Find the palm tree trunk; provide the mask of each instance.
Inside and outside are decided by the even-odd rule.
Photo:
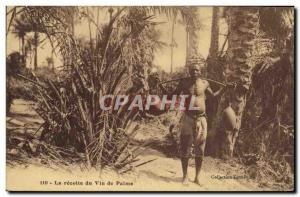
[[[175,45],[174,40],[174,31],[176,19],[176,16],[174,16],[172,24],[171,39],[171,75],[173,72],[173,57],[174,43]]]
[[[37,70],[38,64],[38,32],[35,32],[34,35],[34,51],[35,49],[34,56],[34,70]]]
[[[211,32],[211,39],[210,44],[209,55],[211,58],[215,58],[217,56],[219,45],[219,7],[213,7],[212,23]]]
[[[254,53],[256,36],[259,28],[259,15],[258,8],[250,7],[230,7],[228,11],[229,15],[228,20],[229,31],[228,44],[228,53],[226,69],[226,82],[235,82],[238,84],[236,88],[232,88],[226,91],[221,100],[218,109],[215,127],[211,129],[217,129],[217,135],[221,135],[214,139],[221,139],[215,142],[215,145],[219,144],[217,153],[227,158],[233,156],[234,147],[241,125],[241,121],[246,102],[246,94],[251,83],[254,64],[252,53]],[[236,121],[234,125],[230,125],[234,128],[227,127],[225,126],[224,121],[227,118],[232,118]],[[234,113],[225,113],[231,110],[232,109]]]
[[[19,37],[18,41],[19,47],[19,52],[21,55],[21,39]]]
[[[21,39],[22,46],[21,44],[22,53],[23,57],[25,54],[25,36],[22,36]],[[24,58],[25,58],[26,57],[24,57]]]
[[[188,30],[188,26],[186,26],[186,64],[187,64],[188,50],[189,52],[188,48],[189,48],[188,42],[189,44],[189,37]]]
[[[198,18],[198,11],[197,7],[190,7],[190,14],[194,16],[195,17],[191,17],[195,20],[191,21],[188,21],[187,26],[188,41],[187,46],[186,62],[187,62],[192,59],[197,59],[201,57],[201,56],[199,52],[199,44],[200,36],[199,31],[200,29],[197,18]]]
[[[219,38],[219,7],[213,7],[212,21],[211,32],[211,39],[210,43],[209,54],[207,60],[208,78],[215,79],[213,80],[221,81],[222,77],[220,71],[220,65],[218,61]],[[215,99],[211,98],[206,101],[207,107],[208,128],[211,132],[208,132],[207,140],[206,149],[207,154],[211,155],[213,150],[215,139],[215,131],[217,130],[210,130],[212,126],[213,120],[216,115],[219,101],[219,99]],[[219,88],[219,86],[215,84],[210,84],[211,88],[215,91]]]

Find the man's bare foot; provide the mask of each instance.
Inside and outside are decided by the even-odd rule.
[[[196,185],[202,186],[202,185],[199,180],[199,179],[196,178],[194,181],[194,183],[198,184]]]
[[[183,178],[182,183],[184,186],[188,186],[189,184],[189,182],[188,177],[184,177],[186,178]]]

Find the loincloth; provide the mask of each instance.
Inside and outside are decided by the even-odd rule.
[[[180,121],[180,125],[181,135],[192,135],[194,136],[200,133],[208,131],[207,130],[207,126],[206,117],[205,113],[200,114],[196,114],[184,113],[183,114]]]

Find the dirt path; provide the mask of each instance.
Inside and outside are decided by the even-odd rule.
[[[148,160],[154,158],[158,158],[155,161],[138,169],[139,177],[136,181],[141,181],[152,184],[156,187],[166,188],[168,190],[198,191],[240,191],[255,190],[259,189],[255,183],[244,178],[239,180],[236,180],[232,178],[230,180],[229,176],[239,176],[244,175],[243,171],[237,166],[233,167],[228,164],[223,165],[221,161],[208,157],[204,159],[203,169],[201,174],[202,180],[202,186],[197,185],[192,182],[195,173],[194,162],[191,160],[189,167],[189,172],[190,182],[189,186],[183,186],[181,183],[182,174],[181,171],[181,164],[179,159],[172,158],[168,158],[164,155],[154,150],[150,150],[143,155],[143,159]],[[228,179],[216,179],[217,176],[223,177],[227,175]]]
[[[145,149],[139,157],[140,159],[139,163],[153,159],[157,160],[137,168],[132,172],[120,175],[109,169],[104,169],[101,173],[94,169],[88,171],[80,169],[80,166],[71,166],[67,169],[57,168],[51,169],[40,164],[25,164],[12,167],[7,166],[7,188],[11,190],[18,190],[19,187],[23,190],[92,190],[101,191],[108,190],[112,191],[119,190],[146,191],[150,190],[155,191],[159,190],[162,191],[251,191],[264,190],[263,188],[259,188],[256,182],[244,176],[245,175],[243,166],[233,163],[226,163],[221,160],[205,156],[202,173],[202,186],[196,185],[192,181],[195,172],[194,163],[191,159],[189,168],[190,180],[189,186],[183,186],[181,183],[181,165],[179,159],[165,154],[157,149],[149,148]],[[15,127],[21,131],[24,126],[30,127],[31,130],[38,128],[42,121],[33,110],[33,104],[22,100],[15,100],[12,106],[12,112],[7,118],[7,127]],[[168,131],[160,129],[156,130],[153,128],[148,130],[146,129],[137,135],[136,139],[140,141],[151,140],[159,142],[163,142],[165,136]],[[67,181],[79,183],[82,181],[83,185],[68,185]],[[91,181],[92,185],[85,185],[86,181]],[[96,181],[103,182],[103,185],[96,184]],[[48,181],[47,184],[41,184],[41,181]],[[63,185],[58,185],[59,181]],[[108,184],[110,181],[112,185]]]

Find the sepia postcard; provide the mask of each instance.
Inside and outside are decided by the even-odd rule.
[[[258,6],[206,7],[188,6],[6,6],[6,191],[49,191],[132,192],[269,192],[295,192],[295,67],[294,63],[295,19],[295,7]]]

